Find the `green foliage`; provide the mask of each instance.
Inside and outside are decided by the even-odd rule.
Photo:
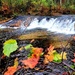
[[[62,61],[61,58],[61,57],[59,53],[55,52],[54,55],[54,60],[52,61],[59,63]]]
[[[12,39],[8,39],[10,40],[5,41],[3,45],[3,51],[4,55],[8,56],[9,57],[11,53],[17,50],[18,46],[16,40]]]
[[[33,48],[32,44],[29,44],[24,47],[26,50],[27,50],[31,48],[32,46]]]
[[[70,5],[69,8],[71,9],[75,9],[75,5]]]

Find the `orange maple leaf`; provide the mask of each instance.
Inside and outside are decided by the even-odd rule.
[[[51,62],[52,60],[53,62],[54,55],[53,54],[51,55],[45,55],[45,57],[47,60]]]
[[[14,61],[14,66],[8,67],[6,73],[5,71],[4,75],[14,75],[15,72],[19,69],[18,66],[18,59],[17,57]]]
[[[46,55],[45,56],[44,64],[48,64],[46,63],[53,61],[54,57],[53,53],[56,51],[52,49],[54,49],[54,46],[50,45],[48,49],[47,48],[48,51]]]
[[[33,69],[38,63],[39,58],[36,58],[32,57],[34,58],[29,58],[26,60],[22,60],[22,64],[23,62],[24,64],[25,65],[29,68]]]
[[[27,67],[32,69],[37,65],[40,58],[40,56],[43,50],[42,48],[33,48],[32,51],[33,53],[30,58],[26,59],[27,60],[22,60],[22,63],[25,63],[23,64],[27,66]]]
[[[6,75],[15,75],[13,74],[17,71],[17,67],[13,66],[7,68],[8,70],[3,74]]]
[[[42,48],[34,48],[32,49],[33,53],[34,54],[38,56],[40,56],[43,50]]]

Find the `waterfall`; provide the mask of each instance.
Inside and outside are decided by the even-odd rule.
[[[39,30],[39,28],[42,29],[46,29],[48,31],[57,33],[70,34],[75,34],[75,15],[66,15],[68,16],[65,15],[58,17],[49,17],[48,21],[47,18],[47,17],[42,18],[39,22],[39,20],[36,16],[31,22],[30,24],[27,28],[23,28],[25,27],[24,24],[25,21],[23,19],[23,22],[22,22],[20,27],[14,27],[15,29],[19,28],[23,29],[21,28],[28,30],[30,30],[38,28]],[[0,29],[3,28],[7,28],[5,27],[9,28],[13,28],[11,27],[10,26],[10,22],[11,24],[13,20],[12,20],[8,22],[0,25]],[[40,15],[40,17],[41,17],[41,16]],[[4,25],[5,24],[7,25]]]
[[[74,30],[75,21],[72,21],[72,19],[68,19],[67,17],[67,19],[63,19],[61,20],[57,18],[52,18],[48,21],[47,22],[46,18],[42,19],[39,23],[38,20],[39,19],[34,19],[33,22],[32,21],[30,25],[27,29],[29,30],[37,28],[44,28],[48,30],[46,31],[56,32],[57,33],[70,34],[75,34],[75,28]]]

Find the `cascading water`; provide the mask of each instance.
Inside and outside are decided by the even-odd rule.
[[[24,17],[21,19],[23,21],[20,26],[21,27],[10,27],[10,24],[16,21],[14,20],[12,20],[6,23],[0,25],[0,29],[3,28],[19,28],[28,30],[37,29],[35,28],[46,29],[48,31],[53,32],[67,34],[75,34],[75,27],[74,29],[75,25],[75,15],[62,15],[64,16],[54,17],[49,17],[48,21],[46,17],[41,19],[40,22],[38,17],[37,17],[32,20],[30,24],[27,28],[24,26],[25,21],[23,20],[25,20]],[[40,17],[41,17],[41,16],[40,15]]]

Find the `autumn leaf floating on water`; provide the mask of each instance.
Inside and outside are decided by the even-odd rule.
[[[41,56],[43,49],[41,48],[34,47],[36,48],[32,47],[31,52],[32,52],[30,57],[28,59],[22,60],[22,63],[29,68],[33,69],[38,63],[38,62],[40,58],[40,54]],[[29,45],[25,48],[28,49]]]
[[[14,75],[14,74],[18,69],[18,60],[17,57],[14,61],[14,66],[8,67],[6,73],[5,71],[4,75]]]
[[[46,50],[48,51],[46,55],[45,54],[44,64],[48,64],[48,63],[53,61],[54,62],[60,63],[62,60],[62,58],[65,60],[67,60],[67,56],[66,58],[67,54],[66,52],[63,53],[62,51],[61,54],[59,53],[55,50],[54,51],[54,46],[50,45],[50,47]],[[63,56],[64,57],[62,57],[62,56]]]

